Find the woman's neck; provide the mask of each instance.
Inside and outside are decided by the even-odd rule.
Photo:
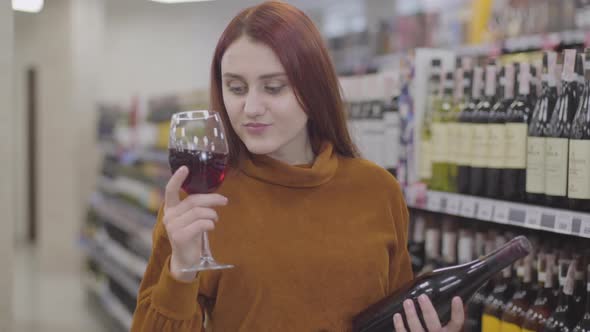
[[[290,165],[306,165],[310,164],[314,161],[315,157],[308,135],[304,135],[304,137],[297,137],[292,141],[287,144],[276,151],[267,155],[270,157]]]

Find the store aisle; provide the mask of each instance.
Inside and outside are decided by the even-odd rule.
[[[38,264],[34,249],[29,247],[20,247],[15,249],[13,302],[15,323],[14,332],[35,332],[39,331],[50,332],[104,332],[111,331],[108,318],[104,317],[88,298],[82,284],[82,273],[58,274],[39,274]]]

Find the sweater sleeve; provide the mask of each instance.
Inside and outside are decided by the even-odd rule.
[[[170,272],[171,247],[162,219],[164,208],[160,208],[152,236],[153,240],[152,253],[139,290],[136,309],[133,318],[131,332],[149,332],[153,331],[164,332],[203,331],[203,311],[197,300],[200,280],[199,275],[192,282],[185,282],[175,279]]]
[[[410,256],[408,250],[408,240],[409,212],[400,186],[396,180],[395,189],[392,201],[392,210],[395,235],[397,241],[390,257],[389,284],[389,293],[392,293],[407,282],[413,279],[413,274]]]

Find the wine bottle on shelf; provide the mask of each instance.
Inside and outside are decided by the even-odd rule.
[[[483,285],[466,304],[466,316],[464,326],[464,332],[481,332],[482,320],[482,315],[486,300],[493,290],[497,280],[501,278],[501,275],[496,275]],[[495,249],[495,242],[497,234],[495,230],[491,230],[486,233],[479,231],[476,234],[476,256],[482,257],[494,251]]]
[[[449,165],[448,174],[449,190],[452,192],[457,192],[458,166],[458,161],[460,158],[460,143],[465,140],[460,129],[459,119],[460,113],[466,102],[463,86],[464,74],[465,69],[461,66],[462,62],[458,57],[457,66],[454,73],[454,84],[453,101],[451,110],[448,114],[449,146]]]
[[[543,54],[543,65],[542,88],[540,96],[537,101],[531,123],[528,130],[527,149],[527,158],[526,181],[527,201],[531,203],[538,204],[544,203],[545,181],[544,177],[545,173],[544,169],[545,165],[545,131],[547,127],[557,100],[556,73],[555,68],[557,60],[557,53],[548,51]]]
[[[516,201],[524,201],[526,189],[526,168],[527,142],[526,144],[528,125],[533,107],[531,104],[530,93],[531,95],[531,69],[529,63],[523,62],[518,65],[518,73],[517,77],[518,85],[518,94],[515,100],[509,107],[506,117],[506,154],[504,174],[502,181],[503,198],[507,200]]]
[[[569,145],[569,152],[568,189],[569,205],[571,209],[590,212],[590,47],[585,52],[584,58],[585,76],[586,81],[578,108],[572,124]]]
[[[492,108],[489,115],[488,134],[490,144],[488,168],[486,174],[485,192],[487,197],[496,198],[501,197],[501,186],[505,161],[506,141],[505,143],[506,133],[506,127],[505,123],[508,109],[514,99],[514,68],[513,64],[506,64],[501,70],[500,74],[499,85],[497,92],[496,102]]]
[[[543,332],[566,332],[571,331],[577,322],[575,320],[575,311],[573,307],[574,301],[573,295],[575,282],[575,263],[570,261],[571,262],[562,262],[559,267],[560,278],[565,275],[564,283],[558,300],[557,308],[547,320]]]
[[[439,106],[435,111],[433,119],[432,132],[433,145],[432,170],[431,188],[440,191],[452,191],[449,174],[449,122],[448,124],[449,114],[452,109],[453,99],[454,77],[453,71],[444,73],[443,88],[443,93],[441,102]]]
[[[527,311],[522,327],[522,332],[541,332],[544,327],[546,321],[550,316],[554,310],[556,305],[556,299],[553,293],[553,285],[554,279],[553,275],[555,258],[553,254],[546,254],[544,258],[539,258],[538,269],[538,280],[540,288],[536,297],[531,307]]]
[[[586,301],[585,310],[584,314],[582,318],[577,324],[573,330],[573,332],[590,332],[590,264],[588,264],[586,269],[587,273],[586,294]]]
[[[485,192],[485,176],[488,163],[488,158],[490,145],[488,131],[489,114],[491,109],[495,102],[497,68],[495,64],[490,64],[486,66],[485,77],[485,91],[484,96],[477,106],[473,116],[473,153],[472,166],[470,172],[470,195],[484,196]]]
[[[545,185],[546,203],[551,206],[558,207],[567,207],[567,194],[568,156],[569,140],[571,124],[576,111],[580,97],[577,79],[577,75],[581,70],[581,63],[577,61],[576,50],[572,49],[564,50],[564,62],[562,79],[563,83],[562,92],[559,98],[547,129],[546,142]]]
[[[419,213],[414,213],[413,221],[412,226],[412,235],[411,240],[408,245],[408,249],[411,259],[413,271],[419,271],[423,268],[425,264],[424,260],[425,256],[425,241],[424,239],[426,223],[426,212],[421,212]]]
[[[457,264],[457,238],[456,223],[452,220],[443,218],[442,248],[441,246],[442,259],[444,266],[449,266]]]
[[[362,331],[367,332],[391,332],[393,328],[392,316],[396,313],[401,314],[407,327],[403,306],[403,302],[407,299],[412,299],[418,309],[418,316],[423,321],[416,298],[423,293],[430,297],[443,325],[447,324],[450,319],[451,309],[451,301],[454,296],[460,296],[464,302],[468,302],[469,298],[489,279],[502,269],[509,266],[516,260],[529,254],[533,250],[530,243],[523,235],[515,238],[505,245],[486,257],[461,265],[437,270],[419,277],[406,284],[393,294],[376,303],[357,315],[353,320],[353,331],[358,332]]]
[[[517,288],[512,298],[506,305],[502,314],[500,329],[501,332],[521,332],[521,326],[525,319],[525,315],[534,299],[535,294],[532,287],[533,265],[532,267],[533,259],[531,255],[530,255],[522,259],[522,263],[518,268],[517,273],[518,281]]]
[[[433,59],[431,62],[430,75],[427,87],[428,94],[427,101],[421,123],[420,159],[420,165],[419,174],[421,182],[422,182],[428,185],[432,177],[432,155],[433,151],[432,132],[432,120],[435,109],[437,109],[442,95],[441,88],[441,59]]]
[[[473,232],[469,229],[462,228],[459,232],[458,249],[458,263],[463,264],[467,263],[475,259],[475,249],[474,236]]]
[[[482,314],[482,332],[500,331],[501,317],[505,306],[514,294],[516,284],[512,278],[512,266],[507,266],[502,271],[501,275],[496,281],[493,289],[486,299],[485,302]],[[496,238],[499,243],[503,242],[503,236],[497,236]]]
[[[428,220],[426,225],[425,240],[425,264],[423,268],[422,273],[436,269],[442,267],[442,260],[440,256],[441,248],[441,231],[438,225],[439,223],[435,222],[432,220]]]
[[[581,319],[584,313],[584,304],[586,299],[585,297],[586,293],[585,291],[586,285],[584,275],[584,262],[583,257],[579,254],[574,254],[573,262],[575,263],[575,281],[573,299],[573,307],[575,314],[575,320],[576,322]]]
[[[483,68],[477,67],[472,70],[464,71],[464,80],[465,96],[466,102],[459,115],[459,129],[463,138],[459,147],[459,153],[457,181],[457,187],[459,193],[466,194],[470,192],[469,188],[471,168],[473,156],[473,142],[474,132],[473,117],[476,107],[480,100],[481,94],[481,88],[483,85]]]

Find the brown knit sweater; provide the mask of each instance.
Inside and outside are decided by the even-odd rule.
[[[218,261],[236,265],[234,269],[202,272],[190,283],[175,280],[169,271],[171,248],[160,214],[153,233],[153,251],[141,286],[133,321],[132,332],[203,331],[204,315],[208,316],[207,330],[218,332],[257,331],[349,331],[354,314],[393,291],[413,277],[407,247],[408,212],[398,183],[387,171],[365,160],[339,157],[327,143],[313,164],[308,166],[291,166],[264,156],[256,156],[244,162],[242,166],[229,173],[219,192],[230,199],[228,205],[217,209],[220,218],[215,230],[209,234],[212,252]]]

